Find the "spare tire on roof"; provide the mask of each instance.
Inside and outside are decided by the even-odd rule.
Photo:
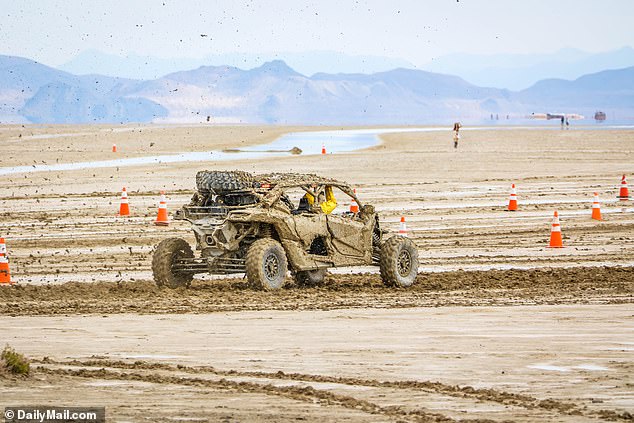
[[[222,195],[231,192],[251,189],[253,185],[254,179],[250,173],[242,171],[199,171],[196,175],[196,182],[198,191],[202,194],[207,194],[212,193],[218,195]]]

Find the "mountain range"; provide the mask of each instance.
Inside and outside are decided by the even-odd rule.
[[[106,53],[93,49],[83,51],[67,62],[55,67],[60,70],[79,75],[88,74],[97,74],[143,80],[157,79],[164,75],[186,69],[193,69],[203,66],[229,66],[243,68],[254,68],[267,61],[282,60],[299,73],[306,75],[312,75],[319,72],[338,73],[373,73],[390,70],[396,68],[416,68],[411,62],[401,59],[381,56],[359,55],[351,55],[333,51],[313,51],[262,53],[233,53],[211,54],[201,58],[181,58],[171,57],[165,58],[129,53],[124,56]]]
[[[536,112],[562,112],[590,115],[599,108],[611,115],[634,117],[634,67],[603,71],[582,76],[574,80],[546,79],[520,91],[478,86],[452,75],[402,68],[368,74],[354,73],[318,73],[306,77],[278,59],[248,70],[230,66],[202,66],[192,70],[176,72],[151,80],[141,80],[99,75],[76,75],[49,67],[28,59],[0,55],[0,123],[69,123],[186,122],[296,124],[408,124],[437,123],[455,120],[476,121],[488,119],[491,114],[520,116]]]
[[[425,70],[438,73],[454,74],[476,85],[505,88],[517,91],[525,89],[543,79],[554,78],[573,80],[587,74],[595,73],[607,69],[619,69],[634,65],[634,51],[632,47],[627,46],[616,50],[595,53],[591,53],[571,48],[564,48],[552,53],[542,54],[497,54],[493,55],[471,54],[451,54],[438,57],[423,66]]]

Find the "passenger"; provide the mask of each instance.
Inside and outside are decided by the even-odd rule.
[[[332,186],[329,185],[325,187],[325,201],[322,201],[319,205],[323,213],[328,214],[332,213],[335,209],[337,205],[337,202],[334,195]],[[303,198],[305,198],[308,204],[312,206],[315,202],[314,196],[308,193],[306,193]],[[301,206],[301,200],[300,201],[300,208]]]

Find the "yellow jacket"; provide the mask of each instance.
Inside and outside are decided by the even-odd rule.
[[[326,186],[325,189],[326,200],[320,204],[320,207],[325,214],[329,214],[334,211],[337,205],[337,202],[334,195],[333,191],[332,186]],[[305,196],[309,204],[312,205],[314,204],[314,197],[310,194],[306,192]]]

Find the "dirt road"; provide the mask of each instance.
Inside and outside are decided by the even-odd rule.
[[[0,340],[36,359],[33,377],[27,380],[0,380],[0,406],[21,403],[105,405],[118,421],[454,421],[626,421],[634,413],[632,315],[634,284],[634,204],[615,200],[621,174],[634,175],[634,130],[554,130],[546,129],[464,130],[459,151],[452,150],[450,128],[446,132],[384,135],[382,144],[369,150],[321,156],[294,156],[222,163],[175,163],[133,167],[7,175],[0,180],[0,233],[6,240],[15,287],[0,289]],[[406,217],[410,236],[419,248],[422,273],[411,290],[385,289],[374,269],[354,269],[355,274],[331,274],[323,286],[305,289],[293,286],[275,293],[253,291],[240,277],[225,279],[198,277],[190,290],[158,290],[151,281],[150,263],[153,246],[167,236],[181,236],[193,243],[188,224],[173,222],[167,229],[153,226],[160,189],[168,191],[170,213],[190,199],[197,169],[313,172],[349,181],[355,186],[362,201],[376,205],[385,227],[396,229],[401,215]],[[267,142],[286,131],[316,128],[194,127],[0,127],[1,166],[111,159],[111,144],[117,143],[120,157],[127,157],[239,147]],[[546,249],[553,210],[560,211],[565,249]],[[121,186],[128,188],[132,218],[117,218]],[[519,212],[505,212],[511,182],[518,186]],[[604,221],[591,221],[592,192],[600,193]],[[340,198],[339,212],[349,205]]]
[[[414,422],[467,420],[472,421],[544,421],[587,422],[600,420],[625,421],[632,418],[632,373],[631,304],[619,305],[406,308],[402,309],[343,309],[332,311],[270,311],[148,316],[133,314],[38,318],[29,316],[6,318],[0,328],[0,338],[40,359],[31,381],[3,382],[0,392],[1,404],[49,402],[54,389],[56,402],[105,406],[116,421],[166,421],[173,420],[216,421],[397,421]]]

